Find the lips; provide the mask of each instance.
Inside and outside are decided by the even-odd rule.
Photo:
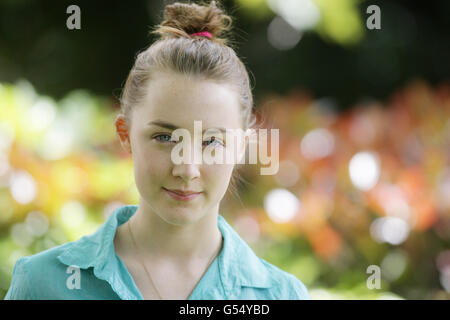
[[[171,191],[169,192],[175,193],[182,196],[186,196],[194,194],[198,194],[202,192],[190,191],[191,190],[184,191],[177,189],[169,189],[162,187],[167,191]]]
[[[166,191],[166,193],[172,197],[174,199],[180,201],[188,201],[192,200],[196,198],[202,194],[202,192],[185,191],[177,190],[170,190],[163,187],[162,189]]]

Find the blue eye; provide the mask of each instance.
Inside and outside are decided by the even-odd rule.
[[[179,141],[171,141],[171,136],[167,134],[160,134],[154,137],[153,138],[160,142],[172,142],[176,143]],[[208,140],[203,142],[203,145],[211,145],[211,144],[216,145],[223,145],[223,143],[219,140],[218,140],[214,137],[212,137],[212,138]],[[157,139],[161,137],[168,137],[165,139]],[[210,143],[207,142],[212,142]]]
[[[176,142],[174,141],[169,140],[171,139],[171,136],[167,134],[161,134],[156,136],[153,138],[158,140],[156,141],[165,142]],[[160,137],[168,137],[168,139],[166,140],[161,140],[157,139]]]

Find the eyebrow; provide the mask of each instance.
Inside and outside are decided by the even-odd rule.
[[[160,120],[154,120],[156,121],[151,121],[147,124],[150,126],[153,125],[168,129],[173,130],[179,129],[180,128],[170,123]],[[226,129],[222,127],[218,127],[213,129],[219,129],[225,136],[226,132]],[[205,129],[201,132],[203,133],[209,129]]]

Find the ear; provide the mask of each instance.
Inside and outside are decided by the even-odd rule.
[[[131,154],[132,153],[130,139],[130,131],[126,122],[126,120],[123,114],[118,114],[115,120],[115,122],[116,130],[120,138],[120,141],[122,146],[125,150]]]

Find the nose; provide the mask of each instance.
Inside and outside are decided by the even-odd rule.
[[[200,175],[199,165],[201,165],[202,155],[202,144],[196,144],[191,141],[191,143],[182,145],[183,160],[181,163],[178,161],[172,161],[173,165],[173,169],[172,172],[173,176],[177,176],[182,178],[185,182],[189,182],[189,181],[199,177]],[[184,155],[185,151],[188,153]],[[197,161],[200,160],[200,163]],[[186,156],[186,158],[183,157]]]
[[[200,172],[199,168],[197,164],[180,164],[178,165],[174,165],[172,173],[175,176],[181,177],[187,184],[189,181],[199,177],[200,176]]]

